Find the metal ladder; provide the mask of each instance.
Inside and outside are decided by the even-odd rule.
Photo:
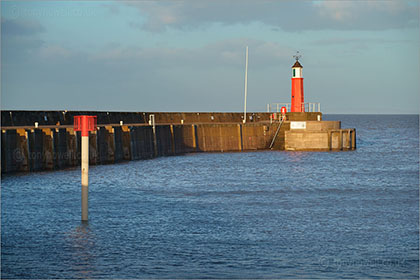
[[[282,122],[280,122],[276,132],[273,138],[269,148],[272,149],[273,146],[279,132],[283,122],[283,118],[281,121]]]

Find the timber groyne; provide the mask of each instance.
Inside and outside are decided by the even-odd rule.
[[[148,159],[160,156],[167,156],[198,152],[217,152],[261,150],[273,149],[280,150],[339,150],[355,148],[355,129],[342,130],[340,121],[322,121],[322,113],[286,113],[286,121],[280,122],[280,115],[268,113],[247,113],[247,122],[243,123],[243,113],[185,113],[101,112],[59,111],[2,111],[1,161],[1,172],[5,173],[63,169],[80,165],[81,141],[81,134],[73,129],[73,118],[77,115],[97,115],[97,130],[90,132],[89,143],[90,165],[115,163],[123,161]],[[305,123],[305,129],[293,129],[293,123]],[[148,121],[153,118],[154,126]]]

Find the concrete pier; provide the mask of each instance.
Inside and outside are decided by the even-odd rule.
[[[56,170],[79,165],[81,157],[81,134],[73,130],[73,116],[83,114],[98,115],[98,130],[90,132],[89,143],[89,165],[110,164],[123,161],[149,159],[158,156],[169,156],[195,152],[236,152],[268,149],[280,124],[278,115],[274,121],[270,121],[270,113],[247,113],[253,120],[242,123],[243,113],[146,113],[92,112],[66,112],[2,111],[2,116],[7,116],[2,121],[2,141],[1,173],[37,171],[44,170]],[[278,150],[307,151],[311,150],[326,151],[352,150],[356,148],[356,129],[342,129],[340,121],[322,121],[322,113],[287,113],[287,120],[282,123],[273,145],[273,149]],[[155,116],[155,129],[148,121],[151,114]],[[35,122],[39,123],[38,127],[33,126]]]
[[[305,121],[305,128],[292,128],[285,132],[285,150],[294,151],[313,151],[320,150],[318,151],[333,150],[353,150],[356,146],[355,129],[341,129],[341,121]]]

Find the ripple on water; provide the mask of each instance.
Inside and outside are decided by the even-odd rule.
[[[2,182],[2,254],[2,277],[7,278],[333,278],[418,278],[418,180],[418,116],[324,116],[343,120],[343,127],[357,127],[358,147],[356,151],[339,153],[265,152],[197,154],[90,167],[90,220],[88,224],[80,224],[80,169],[9,176],[4,176]]]

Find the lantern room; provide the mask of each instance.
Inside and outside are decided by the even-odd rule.
[[[303,68],[301,64],[300,64],[298,60],[297,60],[293,66],[292,67],[292,78],[301,78],[303,77],[302,72],[302,68]]]

